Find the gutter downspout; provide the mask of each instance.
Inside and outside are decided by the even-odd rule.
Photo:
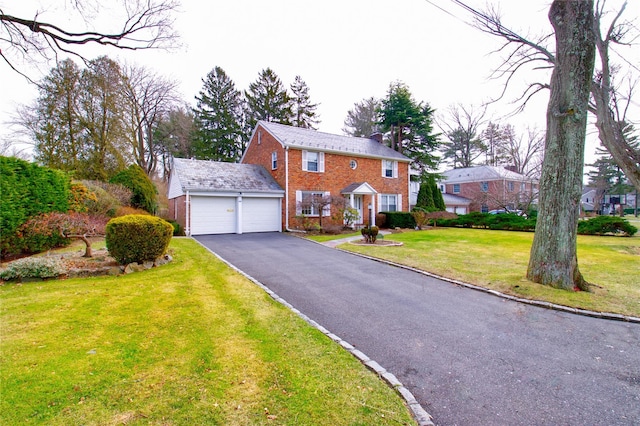
[[[188,237],[189,236],[191,235],[191,231],[190,226],[191,226],[190,213],[191,209],[190,208],[190,193],[187,189],[185,203],[185,233]]]
[[[289,150],[288,146],[284,146],[285,160],[285,230],[291,232],[293,231],[289,227],[289,163],[288,154]]]

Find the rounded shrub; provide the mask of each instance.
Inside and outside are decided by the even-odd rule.
[[[169,244],[173,233],[173,228],[171,224],[160,218],[147,215],[128,215],[111,219],[106,225],[105,240],[109,253],[118,263],[123,265],[136,262],[141,263],[147,261],[153,261],[166,253]]]

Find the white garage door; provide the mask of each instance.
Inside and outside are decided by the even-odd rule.
[[[238,233],[237,223],[238,217],[236,206],[236,197],[214,197],[191,196],[191,235],[215,234]],[[241,221],[243,233],[258,232],[281,232],[281,211],[279,198],[254,198],[242,197]]]
[[[281,219],[280,198],[250,198],[246,197],[242,199],[242,233],[259,232],[276,232],[281,231]]]
[[[235,233],[237,231],[236,226],[236,197],[205,197],[191,196],[191,235]]]

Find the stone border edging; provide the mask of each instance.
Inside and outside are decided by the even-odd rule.
[[[286,307],[310,325],[318,330],[337,343],[350,353],[364,365],[369,369],[374,372],[388,384],[391,388],[395,390],[406,403],[419,426],[435,426],[430,415],[419,403],[411,392],[398,380],[396,376],[389,372],[379,364],[357,349],[352,345],[338,336],[332,333],[324,327],[301,312],[266,286],[256,279],[238,268],[204,245],[197,240],[193,238],[191,238],[232,269],[248,279],[259,287],[277,302]]]
[[[604,312],[591,311],[552,303],[538,300],[534,300],[522,298],[510,295],[494,290],[457,280],[444,277],[409,266],[382,259],[377,258],[359,253],[353,252],[335,247],[331,247],[338,250],[372,260],[415,272],[444,281],[463,287],[493,295],[505,299],[514,301],[525,304],[568,313],[597,318],[640,324],[640,317]]]

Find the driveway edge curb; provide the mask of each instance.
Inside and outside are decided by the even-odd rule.
[[[463,287],[489,294],[505,299],[510,300],[529,305],[584,316],[610,320],[640,324],[640,317],[604,312],[600,312],[587,310],[565,306],[543,301],[522,298],[510,295],[494,290],[457,280],[448,278],[409,266],[378,258],[334,247],[330,247],[340,251],[378,262],[419,273],[426,276],[444,281]],[[308,240],[317,244],[328,246],[324,243]]]
[[[301,312],[266,286],[259,281],[235,266],[196,239],[191,239],[196,242],[232,269],[248,279],[259,287],[269,295],[274,300],[287,308],[313,327],[317,329],[346,350],[365,366],[376,374],[404,400],[413,416],[419,426],[435,426],[432,420],[432,416],[419,404],[414,396],[393,374],[389,372],[379,364],[357,349],[352,345],[338,336],[332,333],[324,327]]]

